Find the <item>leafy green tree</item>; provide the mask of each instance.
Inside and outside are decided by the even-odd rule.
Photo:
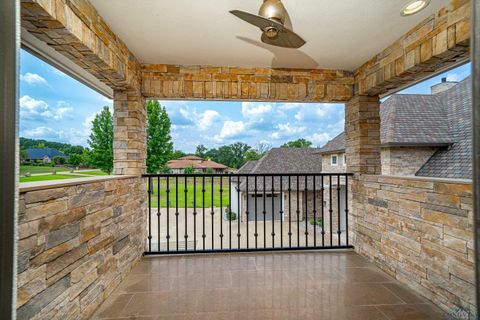
[[[170,158],[170,160],[176,160],[186,155],[187,154],[180,150],[175,150],[172,154]]]
[[[28,158],[28,154],[27,154],[26,150],[20,150],[19,154],[20,162],[20,163],[24,163],[27,159]]]
[[[82,154],[78,154],[74,153],[69,156],[68,163],[73,166],[80,166],[80,163],[81,165],[83,159]]]
[[[102,113],[97,114],[95,118],[92,122],[92,132],[88,140],[88,142],[92,150],[90,156],[91,163],[94,167],[98,168],[107,173],[111,173],[113,166],[113,118],[108,107],[106,105],[101,112]]]
[[[197,144],[195,155],[202,158],[203,159],[205,159],[206,153],[209,150],[202,144],[198,145]]]
[[[246,144],[241,142],[237,142],[229,145],[223,146],[217,149],[211,149],[206,152],[206,157],[212,159],[213,161],[221,163],[229,167],[234,168],[238,168],[242,166],[246,161],[246,153],[252,148]]]
[[[148,100],[147,103],[147,169],[149,173],[159,172],[165,167],[168,160],[170,160],[173,153],[173,145],[170,133],[171,122],[166,111],[165,107],[161,107],[157,100]]]
[[[57,165],[63,165],[67,162],[66,161],[65,157],[59,156],[55,156],[53,159],[54,164]]]
[[[296,140],[290,141],[286,143],[281,146],[283,148],[306,148],[311,147],[312,144],[313,143],[305,139],[301,138]]]
[[[259,154],[255,149],[249,149],[245,154],[245,160],[248,161],[253,161],[261,159],[263,155]]]
[[[184,173],[187,174],[193,174],[195,171],[193,167],[194,166],[188,166],[190,167],[186,167],[184,170]]]

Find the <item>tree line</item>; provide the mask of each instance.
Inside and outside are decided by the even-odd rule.
[[[57,149],[69,157],[67,161],[73,166],[94,167],[109,173],[113,170],[113,116],[107,106],[92,120],[92,130],[88,140],[89,149],[81,146],[73,146],[65,143],[51,142],[44,140],[39,140],[20,138],[21,149],[49,147]],[[168,172],[167,162],[188,155],[180,150],[174,150],[171,134],[171,122],[165,108],[155,100],[148,100],[146,104],[147,118],[147,173]],[[209,149],[202,144],[197,146],[194,154],[204,159],[208,159],[225,165],[231,168],[239,168],[249,160],[258,160],[266,154],[271,148],[270,144],[258,143],[255,147],[242,142],[236,142],[231,144]],[[310,147],[313,143],[304,139],[299,139],[285,143],[282,147],[295,148]]]

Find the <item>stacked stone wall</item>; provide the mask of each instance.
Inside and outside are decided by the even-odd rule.
[[[87,319],[122,280],[142,255],[146,236],[145,187],[144,178],[124,176],[119,178],[98,179],[61,185],[56,184],[32,188],[21,187],[19,198],[20,204],[18,230],[17,319]]]
[[[353,206],[350,212],[351,233],[350,239],[354,239],[355,250],[373,261],[386,272],[435,303],[447,312],[451,312],[460,308],[464,310],[473,310],[475,305],[475,289],[472,190],[471,182],[414,177],[397,177],[373,175],[365,175],[354,178],[351,184]]]

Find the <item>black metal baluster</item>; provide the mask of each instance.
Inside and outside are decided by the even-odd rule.
[[[348,227],[348,223],[349,215],[348,217],[349,212],[348,205],[348,175],[345,175],[345,214],[346,240],[346,244],[348,247],[349,243],[349,238]]]
[[[321,208],[322,226],[322,248],[325,244],[325,241],[324,236],[325,238],[325,233],[324,226],[325,228],[324,210],[324,177],[322,174],[321,179]]]
[[[288,234],[289,238],[289,248],[293,247],[292,246],[292,241],[291,236],[292,238],[291,225],[291,217],[292,213],[291,206],[291,176],[288,176],[288,194],[289,214],[289,230]]]
[[[184,179],[184,201],[185,221],[185,232],[184,236],[185,242],[185,251],[187,251],[188,247],[188,217],[187,219],[188,213],[188,189],[188,183],[187,176],[185,176]]]
[[[240,176],[238,176],[237,179],[237,201],[239,210],[237,220],[237,246],[239,250],[241,247],[241,242],[240,223],[241,225],[240,217],[241,205],[240,200],[241,202],[240,195]]]
[[[330,226],[329,224],[330,232],[330,246],[333,246],[333,226],[332,215],[333,211],[332,206],[332,175],[329,175],[329,216]]]
[[[340,195],[340,175],[337,175],[337,216],[338,223],[337,230],[338,242],[338,246],[342,245],[341,244],[341,217],[340,206],[341,202]]]
[[[211,176],[211,226],[212,230],[211,231],[212,237],[211,241],[212,245],[212,250],[216,249],[215,248],[214,243],[215,239],[214,234],[214,214],[215,216],[214,207],[214,176]]]
[[[254,202],[255,214],[255,231],[254,235],[255,239],[255,247],[257,250],[258,246],[258,238],[257,219],[257,195],[258,197],[257,190],[257,177],[255,174],[254,181],[255,184],[254,189],[254,198],[255,204]]]
[[[229,223],[229,249],[232,249],[232,240],[231,236],[232,230],[232,209],[231,205],[232,199],[232,183],[231,176],[228,177],[229,183],[229,213],[228,217]],[[237,211],[237,215],[238,217],[238,213]],[[238,209],[237,210],[238,212]]]
[[[316,201],[317,203],[316,194],[316,177],[317,176],[313,175],[313,208],[314,222],[313,226],[314,232],[314,247],[316,247],[317,246],[316,231],[317,218],[316,215],[317,211],[316,210]]]
[[[272,174],[271,180],[271,184],[272,184],[271,188],[272,204],[272,234],[271,232],[272,240],[272,248],[276,247],[275,246],[275,227],[274,229],[275,221],[275,213],[274,202],[275,198],[274,189],[274,177]]]
[[[279,247],[283,248],[283,184],[283,176],[280,176],[280,228],[280,236],[281,236],[280,240],[281,246]]]
[[[161,184],[159,175],[157,178],[157,238],[158,246],[157,251],[160,252],[160,218],[161,214],[160,207],[160,182]]]
[[[178,223],[179,217],[179,210],[178,201],[179,203],[178,194],[178,176],[176,176],[175,179],[175,185],[176,190],[175,194],[176,204],[176,210],[175,214],[176,218],[176,251],[179,251],[179,227]]]
[[[170,250],[170,241],[169,224],[169,220],[170,202],[170,191],[169,178],[167,175],[166,185],[167,203],[167,237],[166,235],[167,243],[167,252],[171,251]]]
[[[197,242],[196,231],[197,233],[196,224],[197,209],[196,206],[196,176],[194,176],[193,179],[193,202],[194,210],[193,208],[194,224],[194,251],[198,250],[197,249]]]
[[[304,181],[305,187],[304,185],[305,203],[304,209],[305,215],[305,246],[308,247],[308,233],[309,235],[308,228],[308,221],[309,217],[308,216],[308,176],[306,176],[304,177]]]
[[[246,176],[246,216],[246,240],[247,250],[249,247],[249,188],[248,186],[249,182],[248,180],[248,176]]]
[[[148,224],[149,222],[148,229],[148,244],[149,250],[147,251],[151,252],[151,241],[152,237],[151,232],[151,200],[152,188],[151,183],[152,185],[151,178],[152,177],[148,177]]]
[[[297,247],[300,247],[300,209],[299,192],[300,194],[299,181],[300,178],[297,174],[296,179],[296,198],[297,202],[296,206],[297,220]]]
[[[220,177],[220,187],[219,191],[220,201],[220,247],[223,251],[223,216],[223,193],[223,177]]]
[[[202,232],[203,230],[202,236],[203,246],[203,250],[205,250],[205,242],[206,238],[205,227],[205,178],[206,177],[202,176],[202,205],[203,223]]]
[[[266,195],[265,190],[266,192],[266,176],[263,176],[263,215],[263,224],[264,242],[264,248],[266,248]]]

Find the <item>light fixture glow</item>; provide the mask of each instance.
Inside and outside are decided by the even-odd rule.
[[[402,8],[401,13],[402,16],[409,16],[415,14],[424,9],[429,5],[430,1],[431,0],[412,0],[414,1],[410,1]]]

